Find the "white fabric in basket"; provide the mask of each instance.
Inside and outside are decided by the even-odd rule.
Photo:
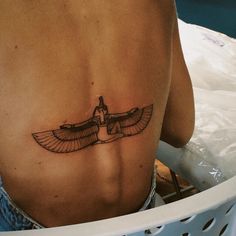
[[[201,163],[201,159],[221,170],[225,177],[229,178],[236,175],[236,40],[225,35],[199,26],[187,24],[179,19],[179,25],[181,40],[185,58],[191,77],[194,89],[196,112],[196,125],[193,137],[186,147],[185,155],[187,159],[191,155],[199,157],[199,163]]]

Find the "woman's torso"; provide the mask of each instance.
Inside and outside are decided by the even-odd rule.
[[[168,10],[168,1],[152,1],[116,1],[99,4],[94,1],[87,3],[78,0],[74,5],[68,1],[42,2],[16,1],[14,6],[5,1],[1,2],[0,29],[1,27],[0,48],[0,171],[6,189],[16,203],[37,221],[47,226],[63,225],[100,219],[124,214],[136,211],[143,203],[149,192],[156,150],[169,89],[171,68],[171,44],[172,18],[171,9]],[[99,95],[103,97],[110,113],[122,113],[137,107],[141,108],[153,104],[153,110],[150,122],[144,130],[136,135],[122,138],[104,144],[90,145],[78,151],[67,153],[55,153],[47,150],[39,145],[31,135],[36,132],[59,129],[59,125],[79,123],[92,117],[94,109],[98,104]]]

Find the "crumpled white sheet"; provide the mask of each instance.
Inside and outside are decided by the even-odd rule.
[[[229,37],[223,34],[198,26],[185,23],[179,19],[179,27],[182,46],[185,58],[192,80],[194,90],[196,117],[195,130],[192,138],[185,148],[184,159],[193,158],[196,166],[197,162],[198,168],[210,165],[214,179],[223,174],[226,179],[236,175],[236,40]],[[196,163],[196,157],[198,158]]]

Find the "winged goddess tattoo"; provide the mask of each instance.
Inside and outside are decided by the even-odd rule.
[[[123,113],[119,113],[111,114],[108,112],[108,108],[105,104],[102,95],[99,98],[99,105],[95,107],[93,114],[91,118],[83,122],[74,124],[64,124],[59,127],[59,129],[45,131],[34,133],[32,135],[36,142],[41,146],[49,151],[57,153],[68,153],[77,151],[94,144],[100,144],[112,142],[120,138],[131,136],[141,133],[147,126],[151,118],[153,109],[153,104],[142,108],[134,108],[128,111]]]

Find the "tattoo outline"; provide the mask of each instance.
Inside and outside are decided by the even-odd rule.
[[[102,95],[99,98],[99,105],[95,107],[92,118],[82,122],[73,124],[65,124],[61,125],[58,129],[32,133],[33,137],[38,144],[49,151],[57,153],[68,153],[78,151],[91,145],[98,144],[109,143],[121,138],[135,135],[141,133],[147,126],[151,118],[153,109],[153,104],[142,108],[134,108],[126,112],[120,113],[116,113],[112,114],[108,112],[108,108],[105,104]]]

